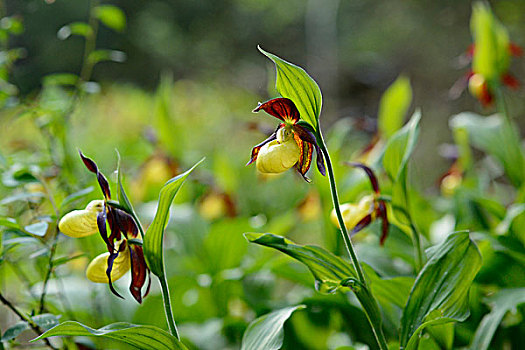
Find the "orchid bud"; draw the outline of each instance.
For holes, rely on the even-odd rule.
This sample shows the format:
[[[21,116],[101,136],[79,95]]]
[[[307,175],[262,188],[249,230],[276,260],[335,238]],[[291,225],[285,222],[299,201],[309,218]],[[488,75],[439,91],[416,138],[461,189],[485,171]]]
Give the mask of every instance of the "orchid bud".
[[[358,204],[350,203],[345,203],[340,206],[344,222],[348,230],[352,230],[362,219],[371,214],[374,215],[375,212],[374,207],[374,197],[370,195],[364,197],[360,200]],[[340,226],[334,209],[330,216],[331,220],[336,226],[340,228]]]
[[[86,277],[93,282],[98,283],[108,283],[109,281],[106,272],[108,265],[109,252],[106,252],[99,255],[91,261],[86,270]],[[130,255],[127,249],[119,253],[118,257],[114,260],[111,272],[111,278],[112,282],[116,281],[124,275],[130,269],[131,265],[130,259]]]
[[[72,237],[76,238],[88,236],[97,232],[98,232],[97,219],[97,215],[104,210],[104,200],[94,200],[89,203],[85,209],[81,210],[75,210],[65,215],[59,222],[59,230],[66,235]]]
[[[262,146],[258,154],[256,165],[258,170],[262,173],[281,173],[291,168],[298,162],[301,152],[297,143],[294,138],[292,131],[285,128],[278,129],[277,140],[272,141]]]

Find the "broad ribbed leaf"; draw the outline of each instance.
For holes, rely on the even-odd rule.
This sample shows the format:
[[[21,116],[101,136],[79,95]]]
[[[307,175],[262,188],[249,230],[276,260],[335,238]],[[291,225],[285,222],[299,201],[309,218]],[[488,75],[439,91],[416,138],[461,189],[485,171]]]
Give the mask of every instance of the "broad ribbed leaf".
[[[291,241],[283,237],[267,233],[260,234],[254,233],[245,233],[245,237],[251,242],[279,250],[304,264],[308,268],[315,278],[315,286],[318,291],[325,293],[335,293],[340,287],[348,287],[353,291],[370,318],[370,322],[379,325],[383,324],[378,304],[372,296],[370,290],[366,288],[357,280],[355,271],[349,263],[318,246],[307,245],[303,246],[297,245]]]
[[[525,177],[525,166],[521,143],[517,128],[499,115],[495,115],[488,117],[481,116],[473,113],[465,112],[456,115],[452,117],[449,124],[452,129],[462,129],[467,130],[471,144],[495,158],[503,167],[506,174],[512,183],[516,186],[523,184]]]
[[[46,330],[57,325],[59,321],[60,315],[55,315],[47,313],[45,314],[37,315],[32,317],[32,321],[42,329]],[[1,341],[7,341],[16,338],[20,334],[25,331],[31,329],[28,323],[24,321],[19,321],[14,325],[7,329],[1,337]]]
[[[399,180],[405,169],[408,161],[414,149],[419,132],[419,124],[421,117],[420,111],[418,110],[413,115],[408,123],[390,138],[386,146],[383,158],[383,167],[390,178],[395,182]]]
[[[378,128],[381,136],[386,139],[390,138],[403,124],[403,121],[409,109],[412,99],[412,90],[409,79],[405,76],[401,75],[388,88],[384,93],[380,101],[378,115]]]
[[[426,326],[454,321],[463,321],[469,316],[468,301],[468,292],[472,282],[481,266],[481,255],[475,244],[471,241],[467,232],[458,232],[452,234],[441,244],[430,249],[428,261],[420,272],[412,289],[401,320],[400,349],[415,349],[420,333]]]
[[[298,305],[277,310],[262,316],[252,321],[246,330],[243,336],[241,350],[276,350],[281,348],[284,337],[283,325],[295,310],[305,308],[305,305]]]
[[[146,232],[143,245],[145,258],[150,269],[154,274],[160,277],[164,275],[163,250],[163,240],[164,232],[168,219],[171,205],[175,196],[189,175],[204,159],[202,159],[187,171],[169,180],[162,188],[160,192],[157,210],[153,221]]]
[[[355,278],[356,274],[352,266],[341,258],[336,256],[320,247],[309,245],[301,246],[283,237],[267,233],[245,233],[245,236],[250,242],[277,249],[306,265],[313,275],[315,279],[316,289],[324,293],[333,293],[341,287],[341,281],[351,278]]]
[[[187,350],[186,346],[179,341],[174,336],[159,328],[151,326],[136,325],[123,322],[114,323],[98,329],[94,329],[77,322],[71,321],[67,321],[47,331],[37,338],[32,341],[34,341],[53,336],[92,336],[116,340],[129,344],[139,349],[148,350]]]
[[[322,102],[322,95],[318,85],[303,68],[286,61],[275,55],[265,51],[260,46],[258,50],[275,63],[276,69],[276,88],[281,96],[291,99],[295,104],[300,113],[300,117],[311,125],[316,131],[318,128],[318,120],[321,112]]]
[[[518,288],[514,289],[505,289],[501,290],[489,298],[487,302],[491,307],[492,311],[488,314],[484,316],[476,332],[470,348],[472,350],[484,350],[488,349],[494,334],[497,328],[504,316],[508,311],[516,310],[518,305],[525,303],[525,288]]]

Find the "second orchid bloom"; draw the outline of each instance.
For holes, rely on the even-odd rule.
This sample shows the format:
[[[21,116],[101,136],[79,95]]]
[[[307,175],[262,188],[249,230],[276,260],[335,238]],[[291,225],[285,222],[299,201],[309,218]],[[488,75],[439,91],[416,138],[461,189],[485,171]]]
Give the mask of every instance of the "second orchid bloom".
[[[143,297],[148,293],[150,279],[148,278],[149,270],[146,264],[141,244],[138,244],[139,231],[137,224],[131,215],[115,207],[109,202],[111,199],[109,184],[105,176],[99,172],[96,162],[86,157],[81,152],[80,155],[87,169],[97,175],[97,179],[105,199],[91,201],[84,210],[75,210],[67,214],[59,221],[59,228],[61,232],[71,237],[83,237],[99,232],[107,247],[108,251],[97,256],[88,266],[86,272],[87,278],[96,283],[109,283],[110,290],[116,295],[121,297],[120,294],[114,289],[112,282],[116,281],[131,269],[130,291],[134,298],[141,304]],[[147,279],[149,280],[144,293],[142,291]],[[107,228],[109,227],[109,234]]]
[[[372,169],[361,163],[348,163],[349,165],[363,169],[367,175],[371,183],[374,194],[362,197],[360,201],[356,204],[352,203],[346,203],[341,205],[341,212],[345,225],[350,232],[350,235],[354,235],[366,227],[377,218],[382,218],[382,233],[380,239],[380,244],[383,245],[388,233],[389,224],[387,216],[387,211],[385,202],[380,197],[380,193],[378,181]],[[331,219],[334,224],[339,227],[339,223],[334,209],[331,214]]]

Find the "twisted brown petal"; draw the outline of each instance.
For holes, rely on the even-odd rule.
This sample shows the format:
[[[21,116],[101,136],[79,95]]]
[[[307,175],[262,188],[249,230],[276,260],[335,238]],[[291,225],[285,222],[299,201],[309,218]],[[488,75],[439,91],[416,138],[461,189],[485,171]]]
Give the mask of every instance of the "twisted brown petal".
[[[105,176],[100,172],[99,171],[97,166],[95,162],[89,158],[84,156],[82,152],[79,149],[79,154],[84,164],[89,171],[95,174],[96,174],[99,185],[101,189],[106,200],[106,201],[111,199],[111,196],[109,184]]]

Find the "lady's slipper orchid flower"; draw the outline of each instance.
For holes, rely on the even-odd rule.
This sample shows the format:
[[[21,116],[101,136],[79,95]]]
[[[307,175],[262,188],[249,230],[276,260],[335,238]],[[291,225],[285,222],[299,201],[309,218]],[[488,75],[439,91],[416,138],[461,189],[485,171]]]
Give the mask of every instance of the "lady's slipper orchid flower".
[[[522,56],[523,52],[520,47],[510,42],[507,30],[496,18],[493,14],[488,5],[481,3],[474,4],[471,20],[471,29],[474,43],[468,48],[466,56],[468,62],[472,61],[472,68],[462,79],[457,82],[451,90],[451,94],[458,96],[462,90],[468,86],[470,93],[480,101],[483,106],[487,107],[493,104],[496,87],[504,85],[512,89],[518,89],[520,82],[509,73],[511,56]]]
[[[130,291],[134,298],[141,304],[142,298],[148,294],[151,280],[150,278],[144,296],[142,290],[149,272],[144,256],[142,246],[137,244],[138,232],[138,227],[132,216],[122,210],[110,205],[111,193],[107,179],[98,169],[96,163],[79,152],[81,158],[88,170],[96,174],[98,182],[105,199],[93,201],[83,210],[77,210],[65,215],[59,223],[60,230],[69,236],[82,237],[98,231],[106,244],[108,251],[96,257],[88,266],[86,275],[92,282],[108,283],[111,291],[116,295],[122,298],[114,288],[112,282],[121,277],[131,269],[131,277]],[[108,236],[107,227],[109,227],[110,233]]]
[[[91,261],[86,270],[86,277],[93,282],[98,283],[109,283],[111,279],[113,282],[120,278],[126,273],[128,272],[131,266],[130,255],[128,254],[120,254],[113,262],[113,267],[111,271],[111,278],[108,278],[107,272],[108,264],[108,259],[110,256],[110,252],[106,252],[99,255]]]
[[[380,244],[383,245],[388,233],[389,224],[387,216],[386,204],[383,200],[379,199],[380,193],[378,181],[372,170],[366,165],[359,163],[348,163],[349,165],[363,169],[366,173],[371,183],[374,193],[374,194],[363,197],[357,204],[347,203],[341,205],[341,212],[345,225],[350,232],[350,236],[357,233],[367,226],[378,217],[382,219],[382,233],[380,239]],[[334,209],[331,214],[331,219],[334,224],[339,227],[339,223]]]
[[[306,127],[300,124],[300,114],[293,101],[287,98],[276,98],[258,105],[254,112],[262,110],[282,121],[272,135],[252,149],[251,158],[247,165],[256,162],[257,169],[263,173],[281,173],[295,166],[297,170],[307,182],[311,181],[305,176],[310,167],[312,160],[313,149],[316,148],[317,158],[317,166],[319,171],[322,175],[326,175],[323,156],[317,144],[315,135]]]
[[[104,210],[104,200],[93,200],[82,210],[75,210],[65,215],[59,222],[59,231],[70,237],[78,238],[88,236],[98,232],[97,219],[98,214]]]

